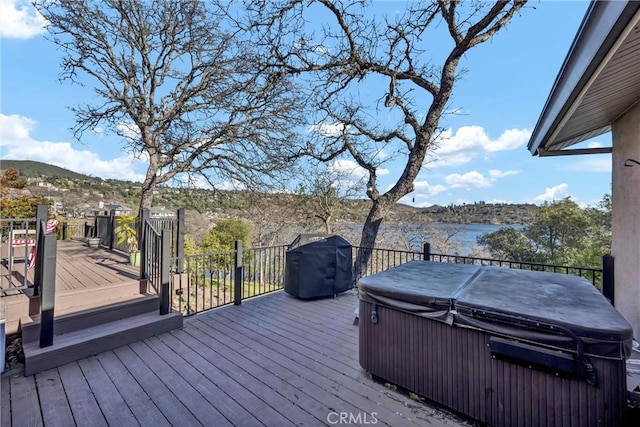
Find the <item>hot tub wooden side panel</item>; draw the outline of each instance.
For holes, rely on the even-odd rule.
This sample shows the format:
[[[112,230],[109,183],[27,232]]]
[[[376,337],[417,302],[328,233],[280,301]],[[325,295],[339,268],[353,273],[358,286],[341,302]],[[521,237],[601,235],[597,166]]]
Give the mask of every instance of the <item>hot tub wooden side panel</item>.
[[[361,366],[373,375],[468,416],[493,426],[555,426],[559,427],[588,426],[616,426],[622,424],[625,407],[626,374],[624,361],[591,357],[590,361],[596,370],[599,382],[598,386],[590,386],[584,379],[560,377],[544,371],[492,358],[489,346],[490,334],[480,331],[456,327],[382,306],[376,306],[378,324],[371,322],[372,303],[360,301],[359,320],[360,335],[359,358]]]

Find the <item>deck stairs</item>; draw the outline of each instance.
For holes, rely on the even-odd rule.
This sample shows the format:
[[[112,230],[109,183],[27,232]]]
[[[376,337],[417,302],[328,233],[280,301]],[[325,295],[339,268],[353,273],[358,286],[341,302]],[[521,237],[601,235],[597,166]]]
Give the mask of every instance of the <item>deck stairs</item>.
[[[135,294],[130,284],[102,289],[81,290],[56,296],[56,307],[65,307],[55,312],[54,333],[53,345],[43,348],[39,347],[40,322],[39,315],[21,317],[20,322],[25,360],[25,377],[30,375],[162,333],[181,328],[183,324],[182,313],[174,312],[160,316],[159,311],[159,297],[154,294]]]

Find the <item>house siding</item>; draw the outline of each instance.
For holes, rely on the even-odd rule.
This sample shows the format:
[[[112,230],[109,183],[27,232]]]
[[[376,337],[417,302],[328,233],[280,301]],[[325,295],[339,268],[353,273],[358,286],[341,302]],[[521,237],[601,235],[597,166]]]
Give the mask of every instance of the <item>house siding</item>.
[[[612,124],[613,137],[612,166],[612,254],[615,260],[615,292],[614,297],[616,307],[633,326],[635,339],[640,338],[640,164],[625,168],[624,164],[627,159],[632,159],[640,162],[640,102]]]

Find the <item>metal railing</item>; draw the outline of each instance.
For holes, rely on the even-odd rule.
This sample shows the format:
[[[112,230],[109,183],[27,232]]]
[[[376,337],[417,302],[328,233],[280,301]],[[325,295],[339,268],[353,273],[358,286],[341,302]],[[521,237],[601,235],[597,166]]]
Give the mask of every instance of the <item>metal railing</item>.
[[[284,282],[285,261],[287,246],[278,246],[243,249],[239,240],[234,250],[209,254],[202,254],[186,256],[182,261],[183,272],[174,276],[171,293],[173,309],[180,311],[186,316],[230,304],[240,304],[242,300],[281,290]],[[177,258],[173,258],[175,264],[181,261]]]
[[[493,266],[516,269],[551,272],[575,275],[583,277],[590,281],[597,289],[601,289],[601,284],[603,280],[603,269],[590,267],[566,266],[533,262],[504,260],[448,254],[435,254],[430,252],[429,245],[425,244],[423,252],[375,248],[371,249],[371,258],[363,272],[362,277],[377,273],[413,260],[425,260],[448,263]],[[353,261],[357,259],[359,252],[366,248],[353,246]]]
[[[0,292],[6,292],[14,290],[22,290],[27,289],[29,284],[28,280],[29,258],[31,253],[35,248],[37,241],[37,218],[4,219],[0,219],[0,240],[2,248],[2,273],[0,276]]]
[[[171,310],[170,299],[170,276],[171,272],[170,255],[170,229],[157,230],[148,220],[145,220],[142,229],[142,241],[140,249],[141,253],[141,271],[140,278],[152,287],[159,296],[160,304],[160,315],[168,314]]]
[[[171,270],[174,274],[171,283],[171,304],[174,310],[179,311],[187,316],[230,304],[240,304],[242,300],[283,289],[288,245],[259,248],[242,249],[241,242],[237,242],[235,250],[216,253],[191,255],[183,258],[171,257]],[[429,260],[435,262],[496,266],[507,268],[541,271],[578,275],[587,278],[595,287],[600,288],[600,281],[606,282],[607,271],[598,268],[565,266],[528,262],[521,262],[446,254],[431,254],[427,243],[422,252],[376,248],[371,249],[371,258],[365,269],[361,273],[361,277],[372,275],[414,260]],[[354,263],[363,247],[353,246],[352,256]],[[181,269],[180,274],[175,274],[178,270],[178,263]]]
[[[61,240],[68,240],[87,237],[85,234],[85,224],[71,224],[64,222],[62,225],[62,233]]]

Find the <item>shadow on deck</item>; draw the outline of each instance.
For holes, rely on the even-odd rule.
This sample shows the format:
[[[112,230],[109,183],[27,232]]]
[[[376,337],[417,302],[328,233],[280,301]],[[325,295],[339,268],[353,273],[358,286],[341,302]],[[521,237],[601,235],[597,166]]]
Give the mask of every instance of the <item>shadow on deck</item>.
[[[405,396],[370,379],[358,364],[358,327],[353,325],[357,296],[352,290],[336,298],[311,301],[301,301],[279,292],[245,301],[239,306],[228,306],[187,318],[183,329],[158,335],[28,377],[21,373],[2,376],[1,425],[62,426],[76,425],[151,426],[177,425],[254,426],[314,426],[350,423],[354,425],[421,426],[448,426],[469,425],[450,414]]]

